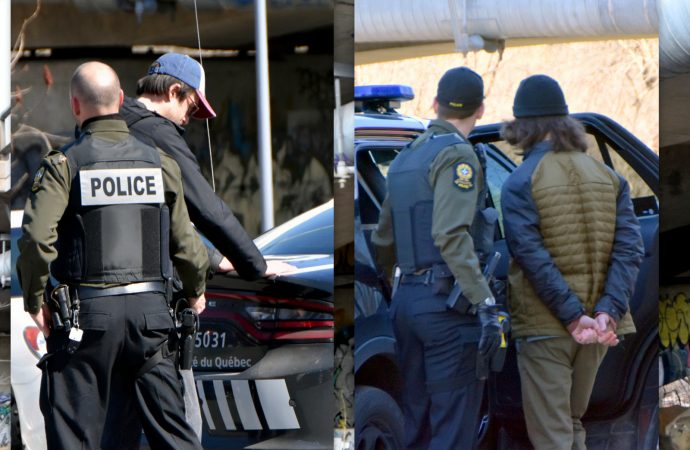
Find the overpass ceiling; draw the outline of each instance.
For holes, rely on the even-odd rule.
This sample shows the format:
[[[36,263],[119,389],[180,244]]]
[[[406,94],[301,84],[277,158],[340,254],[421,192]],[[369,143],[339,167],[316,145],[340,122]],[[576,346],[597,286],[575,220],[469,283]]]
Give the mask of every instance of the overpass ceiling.
[[[108,47],[138,45],[174,45],[190,47],[197,47],[197,39],[193,5],[191,0],[172,2],[146,0],[141,3],[156,7],[156,12],[144,12],[138,16],[133,10],[134,2],[122,0],[48,0],[42,3],[39,16],[26,27],[25,38],[25,48],[42,48],[100,46]],[[222,1],[199,0],[198,7],[202,48],[230,49],[254,46],[254,12],[252,3],[245,0]],[[333,26],[333,2],[321,0],[301,1],[268,1],[267,15],[269,39]],[[36,6],[32,0],[12,0],[12,42],[15,42],[23,21],[33,13]]]

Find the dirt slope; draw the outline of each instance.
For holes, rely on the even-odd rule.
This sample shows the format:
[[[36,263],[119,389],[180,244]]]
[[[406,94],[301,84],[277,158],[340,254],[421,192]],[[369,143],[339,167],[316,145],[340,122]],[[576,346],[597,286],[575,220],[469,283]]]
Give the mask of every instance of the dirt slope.
[[[512,103],[515,91],[522,79],[532,74],[543,73],[553,77],[559,81],[565,93],[571,112],[597,112],[609,116],[630,130],[657,153],[659,146],[658,130],[659,120],[658,39],[636,39],[569,43],[506,48],[502,55],[495,53],[448,54],[382,63],[359,65],[355,68],[355,85],[397,83],[413,86],[416,96],[414,100],[404,103],[400,112],[427,118],[433,117],[431,106],[435,94],[437,81],[448,68],[463,65],[471,67],[485,78],[487,113],[480,123],[489,123],[512,118]]]

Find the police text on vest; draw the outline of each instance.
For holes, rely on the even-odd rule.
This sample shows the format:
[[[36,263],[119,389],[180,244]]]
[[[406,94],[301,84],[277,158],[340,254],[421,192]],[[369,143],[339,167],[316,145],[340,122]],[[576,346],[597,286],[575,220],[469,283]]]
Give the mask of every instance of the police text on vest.
[[[135,169],[80,170],[81,201],[83,206],[120,204],[164,203],[164,193],[161,168],[138,168]]]

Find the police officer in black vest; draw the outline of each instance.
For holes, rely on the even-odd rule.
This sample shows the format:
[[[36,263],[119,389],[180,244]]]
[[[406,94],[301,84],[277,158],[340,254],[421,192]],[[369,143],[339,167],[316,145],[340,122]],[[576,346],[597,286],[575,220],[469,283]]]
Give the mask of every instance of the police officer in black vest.
[[[24,214],[17,269],[24,296],[25,307],[47,338],[48,354],[38,363],[43,372],[40,401],[49,449],[107,449],[114,433],[126,434],[129,430],[113,429],[119,414],[112,400],[124,395],[134,398],[150,446],[157,449],[201,449],[200,443],[185,420],[180,381],[172,359],[176,347],[173,318],[167,302],[173,266],[177,269],[191,306],[200,313],[205,307],[204,289],[208,268],[207,254],[190,223],[183,196],[179,168],[169,156],[131,137],[124,121],[117,115],[123,96],[116,73],[106,64],[91,62],[79,66],[71,79],[71,107],[82,133],[75,142],[48,154],[35,176]],[[49,277],[49,268],[58,285],[44,293]]]
[[[500,329],[494,297],[482,272],[480,259],[488,255],[487,249],[478,249],[480,241],[492,244],[495,215],[485,213],[486,180],[480,159],[466,137],[483,114],[483,82],[480,76],[468,68],[460,67],[447,71],[439,82],[434,107],[437,117],[425,132],[403,149],[390,166],[387,177],[388,192],[372,240],[381,254],[389,247],[394,247],[401,275],[391,308],[402,373],[404,378],[403,399],[407,449],[473,449],[476,444],[484,382],[476,377],[478,351],[481,358],[490,358],[500,345]],[[447,302],[455,281],[461,289],[466,308],[448,309]]]

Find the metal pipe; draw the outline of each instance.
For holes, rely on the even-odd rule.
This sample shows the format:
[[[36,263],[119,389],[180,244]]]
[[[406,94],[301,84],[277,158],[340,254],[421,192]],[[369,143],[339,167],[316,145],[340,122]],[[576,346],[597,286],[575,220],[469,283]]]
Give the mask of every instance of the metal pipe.
[[[10,143],[11,135],[11,69],[10,65],[12,44],[10,31],[11,27],[11,4],[10,0],[0,0],[0,33],[2,33],[0,40],[0,149],[4,149]],[[4,192],[10,190],[10,168],[11,162],[9,153],[5,156],[0,156],[0,191]]]
[[[0,131],[0,148],[3,148],[10,143],[10,118],[11,98],[10,94],[11,88],[10,80],[11,76],[11,69],[10,65],[12,45],[10,31],[11,25],[10,0],[0,0],[0,29],[2,34],[0,48],[0,120],[2,124]]]
[[[414,0],[357,0],[355,11],[355,43],[394,42],[420,42],[453,41],[456,34],[466,32],[470,37],[475,36],[485,39],[499,40],[522,38],[559,38],[620,37],[634,35],[652,35],[657,33],[658,27],[657,0],[428,0],[424,1]],[[685,0],[676,0],[681,4]]]
[[[255,0],[256,47],[256,68],[257,98],[258,132],[258,143],[262,220],[262,231],[266,231],[274,227],[272,164],[270,104],[267,32],[266,5],[265,0]]]
[[[335,108],[334,121],[334,143],[336,158],[339,161],[343,159],[342,134],[343,131],[341,125],[341,104],[340,81],[339,77],[334,77]]]
[[[690,4],[685,0],[659,0],[659,17],[660,23],[659,27],[660,47],[659,59],[661,76],[666,77],[690,72]]]

